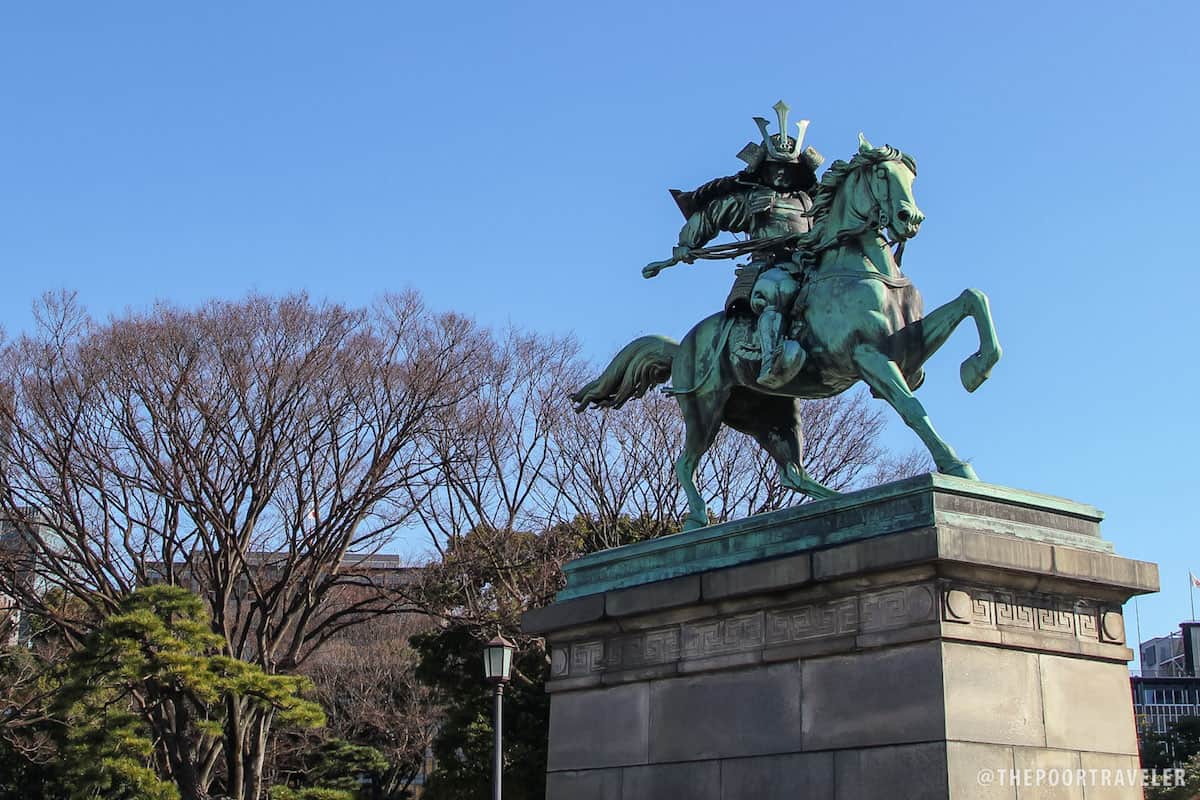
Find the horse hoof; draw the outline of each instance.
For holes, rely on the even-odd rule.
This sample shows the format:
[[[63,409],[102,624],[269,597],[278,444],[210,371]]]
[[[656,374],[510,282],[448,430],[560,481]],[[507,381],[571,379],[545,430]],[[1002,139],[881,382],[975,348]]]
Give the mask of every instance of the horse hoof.
[[[990,375],[991,365],[985,366],[982,354],[976,353],[963,361],[960,367],[960,378],[965,389],[969,392],[973,392],[981,386]]]
[[[683,531],[688,531],[706,527],[708,523],[707,519],[703,521],[699,521],[691,517],[689,517],[684,520],[683,527]]]
[[[971,465],[966,462],[959,461],[946,468],[939,470],[942,474],[978,481],[979,477]]]
[[[801,478],[799,469],[788,471],[780,476],[780,482],[783,487],[795,492],[805,495],[815,500],[827,499],[838,496],[840,493],[823,485],[805,475]]]
[[[791,488],[800,493],[807,495],[815,501],[837,497],[840,493],[815,482],[814,483]]]

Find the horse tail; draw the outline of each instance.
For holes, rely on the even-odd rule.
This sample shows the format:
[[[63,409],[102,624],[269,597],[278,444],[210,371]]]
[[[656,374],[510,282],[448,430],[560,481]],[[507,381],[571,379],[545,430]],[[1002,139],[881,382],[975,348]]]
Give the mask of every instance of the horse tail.
[[[679,343],[667,337],[654,335],[638,338],[626,345],[614,358],[601,375],[570,396],[577,412],[581,412],[590,407],[618,408],[631,398],[640,398],[653,386],[664,382],[670,377],[672,363],[679,350]]]

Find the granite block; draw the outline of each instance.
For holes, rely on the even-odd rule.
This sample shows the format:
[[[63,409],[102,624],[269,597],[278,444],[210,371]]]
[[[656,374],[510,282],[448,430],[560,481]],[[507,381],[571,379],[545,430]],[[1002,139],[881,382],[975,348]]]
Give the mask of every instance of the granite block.
[[[825,752],[732,759],[722,761],[722,800],[827,800],[835,800],[833,752]]]
[[[720,761],[670,764],[655,764],[646,766],[626,768],[623,775],[622,800],[705,800],[721,800]]]
[[[959,643],[947,642],[943,646],[945,693],[946,736],[950,739],[1002,745],[1046,746],[1046,733],[1043,719],[1038,654]]]
[[[620,686],[556,693],[551,703],[548,757],[548,770],[553,772],[643,764],[648,761],[650,687],[648,683],[634,683]]]
[[[1080,756],[1081,767],[1087,775],[1083,786],[1084,800],[1143,800],[1143,790],[1123,779],[1128,776],[1140,776],[1141,772],[1140,762],[1137,756],[1082,752]],[[1120,772],[1121,778],[1116,777]]]
[[[1138,754],[1128,670],[1123,664],[1099,662],[1042,653],[1039,657],[1046,728],[1047,746],[1054,748],[1132,755]]]
[[[660,611],[664,609],[696,603],[700,600],[700,575],[691,576],[645,584],[640,586],[608,592],[605,596],[605,609],[608,616],[619,617],[648,612]]]
[[[971,742],[951,741],[947,743],[947,756],[949,787],[949,800],[1016,800],[1016,788],[1014,783],[1001,776],[1011,775],[1014,768],[1014,756],[1012,747]]]
[[[531,610],[525,613],[522,620],[522,631],[528,634],[539,634],[601,620],[604,615],[604,595],[596,594],[554,603],[549,606]]]
[[[805,751],[941,740],[945,738],[944,693],[940,642],[933,641],[810,660],[802,663],[802,695],[803,741]]]
[[[756,593],[786,590],[809,582],[812,577],[812,556],[807,554],[778,558],[737,567],[715,570],[702,575],[702,596],[705,601],[715,600]]]
[[[1039,749],[1014,747],[1014,764],[1017,794],[1017,800],[1084,800],[1084,787],[1078,779],[1081,766],[1079,753],[1068,750]]]
[[[651,763],[702,759],[714,759],[801,751],[800,668],[798,663],[785,663],[735,671],[704,674],[654,682],[651,687],[650,712],[649,759]]]
[[[835,753],[835,800],[946,800],[948,793],[948,778],[946,768],[946,745],[943,741],[916,744],[844,750]]]
[[[547,773],[546,800],[621,800],[622,772],[619,768],[576,771],[552,772]]]

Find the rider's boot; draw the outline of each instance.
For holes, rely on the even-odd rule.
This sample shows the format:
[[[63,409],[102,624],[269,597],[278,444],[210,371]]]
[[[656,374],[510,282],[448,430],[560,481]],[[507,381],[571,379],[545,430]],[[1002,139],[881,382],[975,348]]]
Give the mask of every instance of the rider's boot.
[[[784,317],[776,308],[768,307],[761,312],[758,321],[758,330],[762,355],[762,365],[757,379],[758,383],[768,388],[777,389],[791,381],[803,367],[808,355],[800,344],[792,339],[783,337],[782,333]]]

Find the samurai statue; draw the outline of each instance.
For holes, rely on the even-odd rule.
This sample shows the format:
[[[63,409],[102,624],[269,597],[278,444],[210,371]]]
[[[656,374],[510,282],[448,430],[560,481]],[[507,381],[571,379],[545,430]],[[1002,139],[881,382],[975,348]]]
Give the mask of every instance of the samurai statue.
[[[810,231],[811,193],[817,183],[816,170],[825,160],[815,149],[802,147],[809,120],[798,121],[796,138],[786,135],[789,107],[781,101],[774,105],[780,132],[769,135],[767,119],[754,117],[762,137],[761,143],[750,142],[736,156],[748,165],[735,175],[712,180],[692,191],[670,190],[686,220],[669,260],[651,263],[643,269],[644,278],[654,277],[663,269],[679,262],[692,263],[695,259],[750,254],[752,260],[737,267],[734,281],[725,303],[726,314],[749,314],[756,318],[761,367],[757,380],[762,387],[777,388],[789,382],[803,368],[807,355],[797,339],[803,316],[794,307],[804,273],[803,254],[796,249],[797,235]],[[722,231],[749,235],[749,240],[710,248],[704,247]]]

